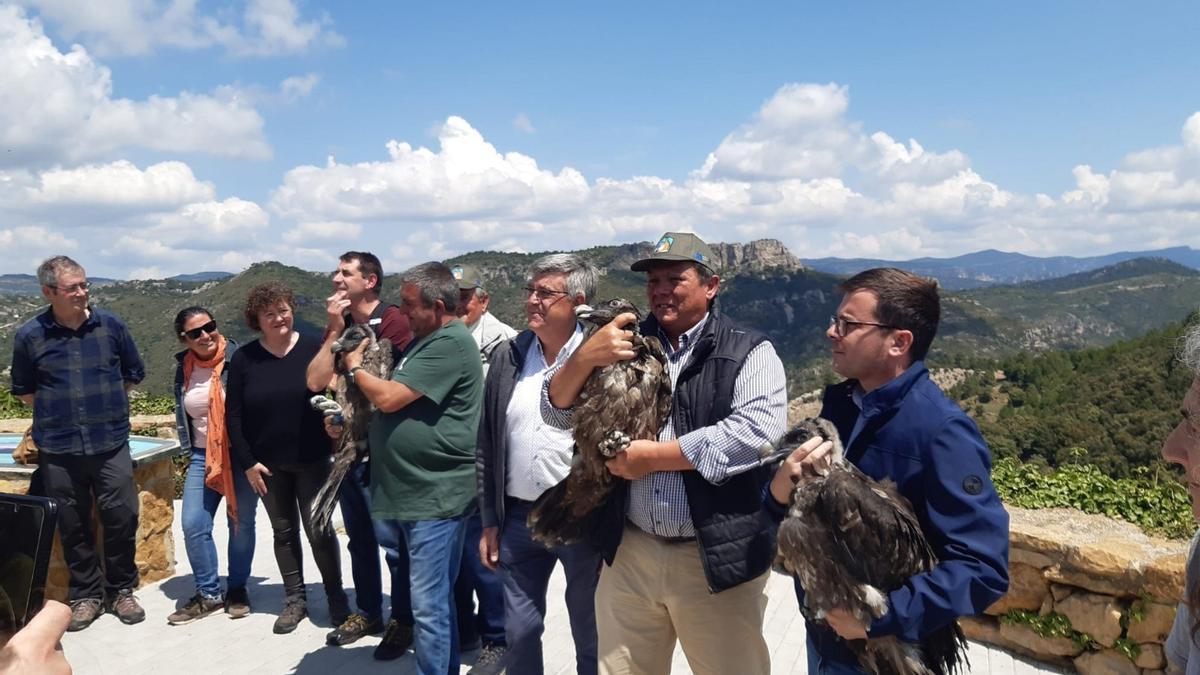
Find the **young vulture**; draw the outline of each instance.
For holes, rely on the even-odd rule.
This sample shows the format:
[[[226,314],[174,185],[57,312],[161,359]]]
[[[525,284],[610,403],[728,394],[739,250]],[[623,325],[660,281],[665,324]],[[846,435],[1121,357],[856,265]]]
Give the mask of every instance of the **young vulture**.
[[[527,519],[533,538],[550,546],[558,546],[583,541],[603,529],[602,519],[624,509],[622,504],[611,504],[609,500],[622,499],[625,491],[618,489],[625,481],[608,472],[605,462],[626,448],[633,439],[655,440],[668,417],[671,405],[671,384],[666,368],[666,353],[657,337],[641,335],[636,321],[630,327],[636,357],[592,371],[581,392],[573,414],[575,451],[570,472],[565,479],[538,498]],[[583,305],[576,308],[576,317],[589,324],[588,336],[620,314],[630,312],[641,318],[638,309],[626,299],[614,299],[594,307]]]
[[[796,485],[787,515],[779,528],[777,564],[798,578],[806,594],[801,611],[812,621],[821,622],[829,610],[841,607],[866,625],[889,611],[887,594],[905,583],[909,577],[931,570],[937,562],[911,506],[890,480],[876,482],[846,460],[835,426],[823,418],[809,418],[790,430],[765,460],[782,457],[816,434],[834,443],[830,466],[817,475],[804,475]],[[965,657],[965,639],[956,622],[925,635],[918,643],[903,642],[892,635],[849,642],[864,670],[875,675],[947,675],[957,670]]]
[[[368,425],[375,408],[345,371],[341,354],[353,351],[364,340],[369,341],[361,365],[366,372],[383,379],[390,378],[393,364],[391,341],[385,338],[377,340],[374,331],[366,324],[355,324],[346,329],[338,340],[331,345],[330,350],[334,354],[335,370],[339,375],[335,389],[335,400],[331,401],[324,396],[314,396],[310,401],[313,407],[328,415],[341,416],[344,430],[336,443],[330,475],[313,500],[311,511],[313,526],[319,529],[328,526],[341,483],[354,462],[368,453]]]

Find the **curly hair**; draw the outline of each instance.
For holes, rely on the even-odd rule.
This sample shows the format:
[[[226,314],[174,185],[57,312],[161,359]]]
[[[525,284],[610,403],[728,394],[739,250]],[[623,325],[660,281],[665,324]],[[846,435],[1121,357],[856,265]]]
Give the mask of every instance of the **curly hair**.
[[[276,305],[281,301],[294,311],[295,307],[295,297],[291,288],[279,282],[267,282],[255,286],[249,291],[243,312],[244,319],[247,327],[254,331],[262,331],[258,319],[258,313]]]

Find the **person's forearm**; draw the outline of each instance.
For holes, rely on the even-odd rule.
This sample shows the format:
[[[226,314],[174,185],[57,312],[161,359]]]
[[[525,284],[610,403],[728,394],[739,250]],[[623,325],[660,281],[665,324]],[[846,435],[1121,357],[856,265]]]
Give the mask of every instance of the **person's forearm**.
[[[330,349],[331,345],[336,341],[338,336],[334,333],[330,333],[320,349],[308,365],[306,372],[306,385],[310,391],[321,391],[331,387],[335,377],[334,356]]]
[[[402,409],[422,396],[420,393],[402,383],[391,380],[382,379],[373,375],[365,370],[360,369],[355,372],[354,382],[368,399],[380,412],[391,413]]]
[[[32,407],[34,406],[34,402],[35,394],[23,394],[16,397],[21,401],[27,406]]]
[[[653,442],[641,450],[644,456],[643,460],[654,471],[691,471],[696,469],[684,455],[678,440],[660,442]]]
[[[555,408],[566,409],[573,407],[593,368],[583,363],[573,355],[553,375],[548,388],[549,401]]]

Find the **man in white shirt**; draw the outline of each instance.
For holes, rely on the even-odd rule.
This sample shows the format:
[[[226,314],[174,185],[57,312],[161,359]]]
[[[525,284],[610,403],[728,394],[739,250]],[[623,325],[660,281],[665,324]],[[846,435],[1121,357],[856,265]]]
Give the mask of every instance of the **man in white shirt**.
[[[565,361],[582,341],[583,329],[575,317],[575,307],[593,298],[598,284],[598,271],[589,263],[573,254],[555,254],[542,257],[531,265],[526,291],[527,330],[496,348],[485,384],[484,403],[477,446],[477,474],[483,532],[478,542],[480,560],[490,568],[497,569],[503,581],[508,652],[505,664],[511,674],[540,675],[543,671],[541,636],[544,628],[547,584],[556,562],[562,562],[567,582],[565,596],[576,652],[577,674],[594,675],[597,671],[597,637],[593,602],[600,564],[600,552],[588,542],[550,549],[532,539],[525,523],[531,504],[546,490],[565,478],[570,469],[573,447],[571,432],[544,424],[540,410],[544,376],[552,367]]]

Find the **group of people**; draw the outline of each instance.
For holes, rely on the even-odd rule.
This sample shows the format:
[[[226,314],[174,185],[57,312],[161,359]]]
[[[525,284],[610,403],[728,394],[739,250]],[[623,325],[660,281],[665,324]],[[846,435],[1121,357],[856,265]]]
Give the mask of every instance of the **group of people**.
[[[328,643],[339,646],[382,631],[376,658],[396,658],[412,647],[421,674],[458,673],[460,648],[482,645],[474,672],[541,673],[548,581],[557,563],[564,567],[566,603],[579,673],[667,673],[678,642],[694,673],[769,673],[763,621],[776,532],[797,478],[828,463],[831,443],[814,437],[774,468],[759,465],[761,449],[785,433],[787,402],[784,366],[767,336],[737,324],[720,311],[720,278],[710,248],[693,233],[668,233],[631,269],[645,273],[649,316],[624,315],[588,335],[576,318],[576,307],[596,301],[599,271],[579,255],[553,254],[536,259],[527,272],[524,331],[516,332],[489,314],[485,279],[470,266],[418,265],[401,275],[398,307],[380,300],[383,269],[371,253],[350,251],[339,258],[321,340],[295,331],[293,293],[275,282],[251,290],[242,317],[259,339],[240,346],[222,335],[213,312],[197,306],[180,310],[172,327],[181,342],[174,385],[180,445],[190,454],[181,521],[197,591],[168,621],[183,624],[223,610],[234,619],[251,613],[246,584],[254,548],[254,513],[260,499],[267,511],[286,598],[273,630],[290,633],[307,614],[299,531],[303,528],[320,572],[332,622]],[[837,426],[848,459],[873,478],[893,480],[912,504],[939,563],[887,594],[888,612],[868,625],[837,609],[807,626],[810,673],[860,672],[846,641],[887,635],[907,640],[988,607],[1008,589],[1008,519],[992,485],[988,450],[972,421],[933,384],[923,361],[938,329],[940,307],[936,282],[893,268],[866,270],[842,283],[843,298],[826,331],[835,371],[847,379],[826,389],[821,415]],[[13,358],[12,391],[34,409],[34,439],[41,449],[41,489],[61,504],[60,531],[70,573],[70,631],[84,628],[108,608],[127,624],[142,621],[132,543],[138,515],[129,454],[128,390],[144,377],[144,367],[122,322],[89,302],[86,275],[75,261],[58,256],[43,263],[37,274],[50,308],[18,330]],[[634,329],[663,341],[672,389],[672,414],[656,439],[635,439],[606,466],[628,482],[623,517],[578,544],[549,548],[533,538],[525,520],[536,499],[571,471],[575,403],[593,370],[633,357]],[[344,429],[309,405],[309,398],[332,387],[340,376],[352,380],[377,410],[369,426],[369,455],[352,468],[338,495],[348,540],[356,608],[345,593],[335,534],[310,520],[310,505],[329,473],[331,447]],[[362,367],[362,347],[335,359],[330,348],[350,324],[366,324],[393,345],[395,369],[383,378]],[[1194,503],[1200,504],[1194,468],[1200,466],[1199,378],[1185,401],[1185,420],[1164,446],[1164,457],[1187,466]],[[1186,659],[1200,607],[1194,572],[1169,653]],[[211,528],[223,500],[230,529],[227,584],[221,588]],[[103,566],[96,556],[90,517],[94,497],[104,531]],[[380,549],[391,577],[391,610],[384,621]],[[1200,373],[1200,333],[1195,333],[1189,363]]]

